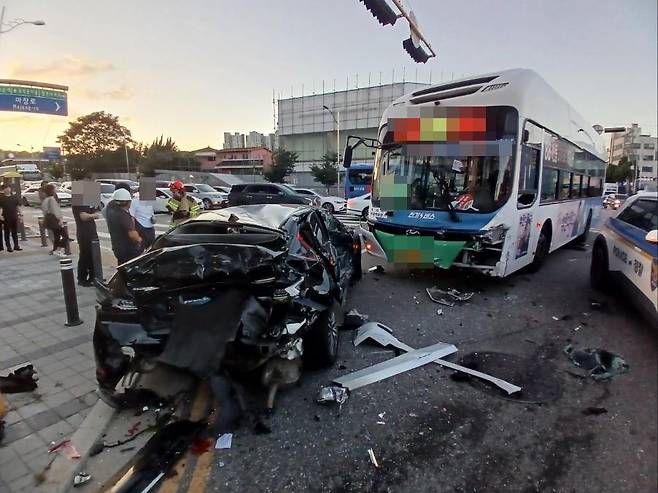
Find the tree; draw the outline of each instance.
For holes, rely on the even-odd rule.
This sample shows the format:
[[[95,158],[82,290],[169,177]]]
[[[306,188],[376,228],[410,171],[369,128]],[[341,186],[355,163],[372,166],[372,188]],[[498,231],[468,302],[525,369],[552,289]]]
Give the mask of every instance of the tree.
[[[322,163],[319,165],[315,165],[311,166],[311,172],[315,180],[325,186],[327,190],[327,194],[329,194],[329,190],[332,185],[336,184],[337,180],[337,173],[338,169],[337,164],[337,153],[333,152],[334,153],[325,153],[322,157]]]
[[[623,182],[633,179],[635,170],[631,168],[636,164],[632,162],[624,155],[616,165],[612,164],[608,165],[606,172],[606,182],[613,183]]]
[[[69,127],[58,139],[64,152],[70,155],[84,155],[89,156],[98,155],[106,151],[114,151],[122,147],[127,143],[133,143],[130,131],[119,123],[119,118],[100,110],[81,117],[75,121],[69,123]]]
[[[296,162],[298,158],[298,152],[290,151],[280,148],[273,153],[273,163],[269,168],[264,170],[263,174],[268,181],[275,183],[283,183],[285,178],[294,172]]]
[[[64,170],[62,165],[56,163],[51,166],[49,172],[53,179],[57,180],[61,179],[64,175]]]
[[[155,139],[151,145],[145,147],[144,156],[140,164],[140,174],[143,176],[155,176],[157,169],[198,171],[200,166],[197,160],[193,157],[179,151],[179,150],[173,139],[169,137],[165,140],[162,135],[157,139]]]

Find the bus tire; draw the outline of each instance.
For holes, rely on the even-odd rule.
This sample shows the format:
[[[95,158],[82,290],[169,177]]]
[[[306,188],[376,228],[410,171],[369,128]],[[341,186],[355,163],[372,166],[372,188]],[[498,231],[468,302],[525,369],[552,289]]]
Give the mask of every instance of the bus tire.
[[[606,291],[609,285],[609,266],[607,250],[604,240],[599,237],[595,242],[592,251],[592,256],[590,270],[590,284],[593,289],[604,292]]]
[[[549,254],[552,235],[552,232],[550,222],[547,221],[542,228],[539,237],[533,260],[529,267],[529,272],[536,272],[540,270]]]
[[[592,210],[590,210],[585,224],[585,228],[582,234],[575,238],[574,244],[582,246],[585,245],[589,232],[591,225],[592,214]]]
[[[363,220],[367,220],[369,212],[369,207],[367,207],[363,209],[361,216]]]

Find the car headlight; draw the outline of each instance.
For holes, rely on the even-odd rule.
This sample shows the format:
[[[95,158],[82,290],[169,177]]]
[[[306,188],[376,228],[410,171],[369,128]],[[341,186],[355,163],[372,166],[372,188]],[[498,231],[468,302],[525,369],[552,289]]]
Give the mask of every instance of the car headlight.
[[[490,244],[498,244],[503,242],[505,238],[508,229],[505,225],[501,224],[490,229],[485,232],[482,236],[482,242]]]

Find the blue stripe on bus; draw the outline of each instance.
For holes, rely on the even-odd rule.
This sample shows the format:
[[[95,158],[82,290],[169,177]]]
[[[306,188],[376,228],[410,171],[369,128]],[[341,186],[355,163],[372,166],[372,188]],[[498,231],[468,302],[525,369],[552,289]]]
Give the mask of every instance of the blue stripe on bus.
[[[647,253],[653,257],[656,257],[658,253],[658,246],[649,242],[645,239],[647,232],[639,228],[629,224],[616,218],[610,218],[607,223],[610,229],[631,242],[638,248]]]
[[[397,210],[392,216],[375,219],[377,224],[388,225],[409,228],[415,228],[427,230],[439,230],[469,232],[477,232],[482,230],[491,220],[496,214],[496,212],[486,214],[466,213],[456,212],[461,222],[453,222],[450,218],[448,211],[432,211],[422,210],[418,211],[408,210]],[[428,214],[434,214],[434,219],[426,219],[410,218],[409,213]]]

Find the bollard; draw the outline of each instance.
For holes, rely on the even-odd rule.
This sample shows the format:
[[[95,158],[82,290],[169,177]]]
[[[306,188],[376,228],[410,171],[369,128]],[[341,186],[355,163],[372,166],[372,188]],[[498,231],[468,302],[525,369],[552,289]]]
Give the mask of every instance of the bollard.
[[[76,326],[83,323],[79,316],[74,277],[73,270],[73,264],[71,259],[60,259],[60,265],[64,297],[67,319],[66,326]]]
[[[25,226],[24,219],[21,215],[19,224],[20,236],[21,241],[27,241]]]
[[[62,224],[62,228],[64,232],[63,236],[64,240],[64,253],[67,255],[71,255],[70,242],[68,228],[67,222],[63,222]]]
[[[46,234],[44,221],[44,217],[39,216],[38,219],[39,230],[40,234],[41,244],[42,247],[47,247],[48,245]]]
[[[104,281],[103,275],[102,262],[102,258],[99,239],[95,239],[91,241],[91,247],[92,259],[93,267],[94,279],[101,281]]]

